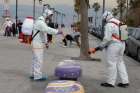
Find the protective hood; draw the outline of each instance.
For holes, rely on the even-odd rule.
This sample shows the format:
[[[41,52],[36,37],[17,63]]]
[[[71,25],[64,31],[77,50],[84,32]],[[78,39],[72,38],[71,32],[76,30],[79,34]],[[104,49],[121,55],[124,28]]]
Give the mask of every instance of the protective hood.
[[[45,18],[51,15],[53,15],[53,11],[48,9],[46,9],[43,14],[44,19]]]
[[[105,11],[103,15],[103,20],[109,21],[109,20],[113,18],[113,14],[111,12],[107,11]]]
[[[37,18],[39,19],[38,20],[46,21],[44,20],[46,19],[42,16],[41,16]]]

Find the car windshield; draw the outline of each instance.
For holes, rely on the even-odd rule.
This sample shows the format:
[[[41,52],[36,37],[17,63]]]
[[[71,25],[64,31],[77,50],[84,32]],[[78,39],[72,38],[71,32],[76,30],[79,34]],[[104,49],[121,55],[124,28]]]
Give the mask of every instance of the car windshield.
[[[134,28],[130,27],[128,27],[128,35],[131,36],[135,33],[135,32]]]
[[[134,38],[138,40],[140,40],[140,29],[137,29],[135,32]]]

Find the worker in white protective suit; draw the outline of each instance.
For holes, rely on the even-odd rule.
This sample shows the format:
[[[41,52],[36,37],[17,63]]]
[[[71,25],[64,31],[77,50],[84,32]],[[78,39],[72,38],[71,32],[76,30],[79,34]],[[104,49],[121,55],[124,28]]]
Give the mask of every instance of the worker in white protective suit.
[[[37,81],[42,81],[47,79],[47,76],[43,76],[41,70],[42,70],[44,51],[46,40],[45,34],[47,33],[52,34],[58,34],[62,33],[62,32],[52,28],[48,27],[46,23],[45,22],[47,19],[48,21],[50,17],[51,18],[53,14],[53,11],[52,11],[48,9],[46,9],[43,14],[43,15],[38,18],[35,22],[33,28],[33,38],[34,36],[32,43],[32,50],[33,54],[32,63],[32,67],[30,79]]]
[[[108,87],[113,87],[115,86],[116,78],[117,80],[117,75],[119,75],[121,79],[121,83],[120,83],[116,86],[120,87],[124,87],[124,88],[129,86],[128,74],[127,73],[123,58],[125,47],[125,42],[120,39],[119,38],[119,26],[115,24],[120,24],[120,21],[114,18],[111,12],[107,12],[107,10],[103,15],[103,20],[106,21],[104,36],[102,43],[97,47],[96,48],[92,48],[88,51],[90,51],[90,53],[95,53],[95,51],[105,49],[107,61],[107,79],[105,83],[101,83],[101,86]]]

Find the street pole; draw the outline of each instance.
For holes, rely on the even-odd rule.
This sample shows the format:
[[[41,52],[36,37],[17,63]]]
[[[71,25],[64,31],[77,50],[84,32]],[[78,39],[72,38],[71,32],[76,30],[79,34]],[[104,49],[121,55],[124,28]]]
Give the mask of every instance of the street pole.
[[[106,12],[105,11],[105,0],[103,0],[103,8],[102,13]]]
[[[123,13],[122,6],[122,0],[119,1],[121,1],[120,4],[120,21],[122,21],[122,11]]]
[[[102,37],[103,40],[104,34],[104,25],[105,25],[102,19],[102,33],[101,31],[102,35],[101,37]],[[105,11],[105,0],[103,0],[103,4],[102,15]]]
[[[33,2],[33,18],[35,21],[35,0]]]
[[[128,14],[129,2],[128,0],[126,1],[127,3],[126,8],[127,6],[126,15],[126,21],[127,23]]]
[[[18,15],[18,0],[16,0],[16,32],[18,30],[17,27]]]

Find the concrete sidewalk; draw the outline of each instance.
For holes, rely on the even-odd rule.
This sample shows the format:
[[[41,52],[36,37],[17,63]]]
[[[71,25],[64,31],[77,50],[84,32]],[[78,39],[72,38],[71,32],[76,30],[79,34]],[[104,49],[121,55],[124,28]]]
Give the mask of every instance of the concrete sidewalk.
[[[79,57],[80,52],[79,48],[78,48],[74,45],[70,48],[65,48],[61,47],[61,45],[58,39],[55,40],[55,44],[51,45],[49,49],[45,52],[45,61],[43,66],[43,72],[48,74],[49,78],[48,81],[44,82],[36,82],[30,81],[28,77],[29,77],[31,62],[32,55],[31,48],[27,46],[20,44],[16,38],[10,38],[6,39],[0,40],[0,93],[44,93],[46,85],[51,81],[56,79],[56,77],[54,77],[54,70],[58,63],[66,59],[70,59],[72,57]],[[95,58],[101,58],[102,60],[101,62],[97,61],[80,61],[76,60],[81,64],[83,71],[83,75],[79,80],[85,88],[86,92],[84,93],[140,93],[140,73],[139,75],[140,68],[140,64],[134,60],[126,56],[124,58],[126,62],[129,75],[131,83],[130,87],[125,89],[117,87],[113,88],[105,88],[100,86],[100,83],[104,81],[104,75],[106,68],[105,70],[104,63],[104,56],[102,52],[98,52],[94,55],[91,55]],[[90,47],[95,47],[100,41],[94,37],[90,35]],[[0,37],[0,38],[4,38],[2,37]]]

